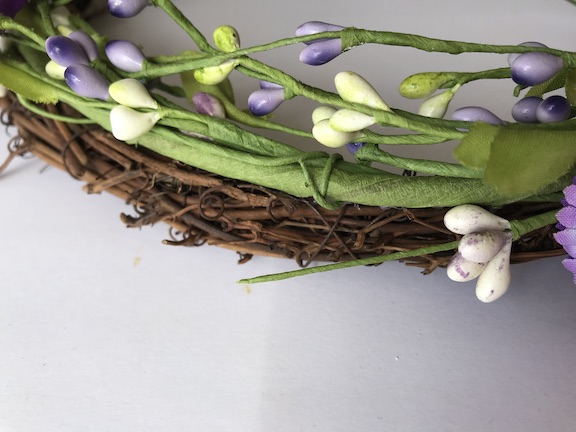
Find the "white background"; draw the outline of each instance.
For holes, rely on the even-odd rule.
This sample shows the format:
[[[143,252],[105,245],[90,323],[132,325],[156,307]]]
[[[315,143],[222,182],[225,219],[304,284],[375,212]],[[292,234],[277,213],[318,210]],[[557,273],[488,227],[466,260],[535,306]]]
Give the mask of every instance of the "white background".
[[[234,283],[241,278],[297,268],[294,262],[260,258],[238,267],[236,253],[211,247],[175,248],[160,244],[168,233],[164,226],[129,231],[119,220],[119,213],[131,210],[112,196],[83,194],[82,184],[36,160],[17,160],[0,178],[0,432],[55,431],[162,432],[191,431],[485,431],[562,432],[576,429],[576,288],[557,258],[513,267],[513,285],[502,299],[486,306],[474,298],[474,283],[460,284],[449,281],[442,270],[423,277],[418,270],[392,262],[375,268],[358,268],[269,284],[245,286]],[[563,0],[539,1],[365,1],[213,2],[207,1],[176,2],[208,34],[219,24],[232,24],[239,30],[244,47],[291,35],[298,24],[313,19],[366,28],[419,33],[442,38],[514,44],[533,39],[564,49],[574,48],[576,8]],[[396,87],[407,74],[428,70],[475,70],[506,65],[505,56],[456,56],[421,54],[411,49],[361,46],[320,69],[298,65],[299,46],[260,58],[331,90],[332,75],[341,69],[355,70],[370,80],[391,105],[414,110],[417,105],[398,96]],[[176,53],[192,46],[157,10],[150,9],[133,20],[102,19],[96,24],[110,35],[142,42],[148,55]],[[451,106],[483,105],[506,119],[512,102],[510,82],[471,85],[460,92]],[[296,101],[283,104],[277,118],[309,129],[308,105]],[[238,99],[241,106],[256,83],[235,75]]]

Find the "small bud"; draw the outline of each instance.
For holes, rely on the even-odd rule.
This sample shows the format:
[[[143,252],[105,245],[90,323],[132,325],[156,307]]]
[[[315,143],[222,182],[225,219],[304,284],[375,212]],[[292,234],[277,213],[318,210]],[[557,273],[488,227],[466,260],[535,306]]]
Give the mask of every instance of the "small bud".
[[[299,60],[303,63],[308,65],[317,66],[327,63],[335,58],[342,53],[342,44],[340,39],[327,39],[325,40],[315,41],[304,48],[300,53]]]
[[[71,14],[68,8],[64,6],[58,6],[51,10],[50,13],[54,26],[57,27],[63,26],[70,27],[71,24],[69,18]]]
[[[432,118],[443,118],[454,95],[460,85],[458,85],[453,88],[447,91],[441,93],[437,95],[432,96],[425,100],[421,105],[418,112],[419,115]]]
[[[87,57],[90,62],[95,61],[99,56],[97,44],[91,36],[86,33],[82,31],[76,30],[69,33],[68,37],[77,43],[85,53]]]
[[[112,40],[107,43],[105,47],[105,52],[108,58],[113,65],[122,70],[128,72],[139,72],[142,68],[145,57],[141,50],[134,44],[125,40]]]
[[[341,98],[346,101],[365,105],[370,107],[387,111],[391,111],[387,104],[383,101],[374,88],[361,76],[353,72],[340,72],[335,77],[335,83],[337,91]]]
[[[158,109],[158,103],[151,97],[146,88],[141,82],[135,79],[127,78],[112,83],[109,87],[109,91],[110,97],[120,104],[126,106],[133,108],[143,108]]]
[[[353,132],[360,131],[376,123],[374,117],[348,109],[340,109],[333,114],[330,119],[330,127],[336,131],[345,132]]]
[[[312,130],[313,135],[318,142],[328,147],[335,148],[342,147],[349,143],[357,140],[362,134],[358,132],[340,132],[335,130],[330,127],[330,119],[324,119],[315,124]]]
[[[447,212],[444,217],[444,223],[447,229],[457,234],[463,235],[487,231],[502,231],[510,229],[510,224],[507,220],[495,215],[481,207],[474,205],[466,204],[454,207]]]
[[[505,243],[507,238],[507,233],[494,231],[488,231],[480,233],[473,233],[464,235],[459,243],[458,250],[464,259],[479,263],[484,263],[489,261],[495,256]]]
[[[66,82],[71,89],[78,94],[85,97],[107,100],[109,96],[108,90],[109,84],[97,71],[89,66],[78,64],[67,67],[64,75]]]
[[[151,3],[147,0],[108,0],[108,10],[110,14],[118,18],[129,18],[137,15]]]
[[[435,72],[425,72],[412,75],[404,79],[400,85],[399,90],[401,95],[407,98],[416,99],[427,97],[431,95],[443,85],[453,80],[457,76],[453,73]]]
[[[62,66],[66,67],[77,64],[88,65],[89,63],[87,56],[79,45],[71,39],[64,36],[57,35],[46,38],[45,45],[46,52],[51,59]]]
[[[479,300],[486,303],[494,301],[501,297],[508,289],[511,283],[510,262],[510,256],[512,244],[512,239],[509,235],[500,251],[487,263],[485,268],[479,276],[476,287],[476,295]]]
[[[206,67],[201,69],[194,70],[194,76],[197,81],[203,84],[210,85],[215,85],[220,83],[225,80],[228,76],[235,68],[238,64],[238,60],[232,59],[217,66]]]
[[[47,62],[45,66],[45,70],[48,75],[49,76],[54,79],[61,80],[63,81],[65,78],[65,72],[67,68],[63,66],[60,65],[52,60],[51,60]]]
[[[158,111],[144,112],[140,112],[126,106],[118,105],[111,110],[110,115],[110,120],[112,132],[115,138],[121,141],[131,141],[151,130],[160,118]]]
[[[461,253],[458,252],[454,254],[447,267],[447,276],[452,280],[458,282],[466,282],[474,279],[479,276],[486,267],[486,263],[479,263],[468,260],[463,257]]]
[[[502,120],[490,111],[482,107],[472,106],[464,107],[458,109],[453,113],[451,117],[453,120],[462,121],[475,122],[477,121],[495,125],[500,125],[505,123]]]
[[[213,35],[214,42],[217,48],[223,52],[230,53],[236,51],[240,49],[240,41],[237,30],[232,27],[227,25],[222,25],[224,26],[220,26],[214,30]]]
[[[210,116],[223,119],[226,117],[226,112],[224,107],[222,103],[219,99],[212,95],[204,92],[196,92],[193,97],[192,100],[196,110],[200,114],[208,115]]]
[[[284,100],[284,88],[273,88],[271,89],[263,89],[252,92],[248,99],[248,106],[251,113],[257,116],[263,116],[269,114],[279,107]]]
[[[329,106],[320,106],[315,109],[312,114],[312,118],[313,124],[316,124],[321,121],[326,119],[330,119],[330,117],[338,110],[334,108]]]

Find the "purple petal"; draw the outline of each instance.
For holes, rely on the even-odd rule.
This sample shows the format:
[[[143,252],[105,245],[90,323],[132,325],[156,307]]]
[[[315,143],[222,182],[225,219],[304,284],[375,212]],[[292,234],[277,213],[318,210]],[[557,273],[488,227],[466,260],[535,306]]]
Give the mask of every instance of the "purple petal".
[[[564,189],[564,191],[563,191],[566,203],[571,206],[576,206],[576,185],[572,184]]]
[[[108,91],[109,83],[94,69],[85,65],[76,64],[68,67],[65,72],[65,80],[69,87],[76,93],[85,97],[107,100],[109,96]]]
[[[137,72],[141,70],[145,58],[141,50],[134,44],[128,41],[122,40],[114,40],[106,43],[105,51],[108,58],[113,65],[126,72]]]
[[[569,228],[576,228],[576,207],[569,206],[561,209],[557,214],[557,219],[564,227]]]
[[[299,58],[302,63],[315,66],[324,64],[330,61],[342,53],[341,39],[328,39],[330,40],[318,41],[305,47],[301,52]]]
[[[68,35],[68,38],[74,41],[79,45],[86,55],[89,61],[95,61],[98,57],[98,48],[96,43],[92,37],[83,31],[78,30],[74,31]]]
[[[562,261],[563,266],[569,271],[573,273],[574,277],[574,282],[576,285],[576,259],[566,259]]]
[[[554,237],[557,242],[562,245],[565,251],[572,257],[576,257],[576,229],[565,229],[559,232],[554,233]]]
[[[27,0],[0,0],[0,14],[3,15],[8,16],[13,18],[27,3]]]
[[[150,4],[148,0],[108,0],[108,10],[110,14],[116,17],[121,18],[129,18],[137,15],[143,10]]]
[[[482,107],[472,106],[464,107],[458,109],[453,113],[451,117],[453,120],[474,122],[477,121],[483,122],[495,125],[503,124],[504,122],[494,114],[490,111]]]
[[[248,105],[252,114],[258,116],[262,116],[270,113],[276,109],[284,100],[284,89],[264,89],[252,92],[248,99]]]
[[[76,64],[88,65],[89,63],[87,56],[79,45],[73,39],[58,35],[47,37],[45,44],[45,48],[47,53],[51,60],[62,66],[67,67]]]

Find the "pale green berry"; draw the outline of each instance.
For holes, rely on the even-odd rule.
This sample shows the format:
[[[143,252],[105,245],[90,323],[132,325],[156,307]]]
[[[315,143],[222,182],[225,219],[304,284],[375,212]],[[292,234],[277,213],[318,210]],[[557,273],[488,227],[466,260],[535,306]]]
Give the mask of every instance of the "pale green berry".
[[[337,111],[337,109],[330,106],[320,106],[315,109],[312,114],[312,118],[313,124],[317,124],[319,122],[323,120],[328,119]]]
[[[231,59],[217,66],[206,67],[201,69],[194,70],[194,76],[197,81],[202,84],[211,85],[215,85],[220,83],[225,80],[234,69],[239,63],[237,59]]]
[[[66,67],[60,65],[52,60],[51,60],[46,63],[45,67],[45,71],[51,78],[64,81],[63,80],[65,79],[64,75],[66,68]]]
[[[125,79],[119,80],[113,83],[109,87],[109,93],[112,98],[113,99],[120,104],[133,108],[143,108],[158,109],[158,103],[151,97],[146,88],[140,81],[130,78]]]
[[[357,132],[343,132],[337,131],[331,128],[329,119],[324,119],[315,124],[312,130],[313,135],[318,142],[328,147],[335,148],[341,147],[356,140],[362,134]]]
[[[374,108],[387,111],[391,111],[387,104],[382,99],[373,87],[362,77],[354,72],[345,71],[338,73],[335,77],[335,83],[337,91],[341,98],[346,101],[365,105]]]
[[[453,88],[447,91],[441,93],[437,95],[432,96],[425,100],[421,105],[418,112],[419,115],[432,118],[442,118],[446,113],[449,104],[460,85],[458,85]]]
[[[345,132],[353,132],[360,131],[376,123],[374,117],[349,109],[340,109],[333,114],[330,118],[330,127],[336,131]]]
[[[431,95],[443,85],[455,79],[457,74],[442,72],[425,72],[412,75],[404,79],[400,85],[399,90],[401,95],[407,98],[418,99],[427,97]]]
[[[160,118],[160,114],[156,111],[146,112],[137,111],[129,107],[122,105],[118,105],[111,110],[110,115],[111,131],[115,138],[121,141],[130,141],[137,138],[151,130]]]
[[[217,48],[222,51],[228,53],[236,51],[240,49],[240,39],[237,31],[233,27],[226,25],[222,25],[214,30],[213,35],[214,42]]]

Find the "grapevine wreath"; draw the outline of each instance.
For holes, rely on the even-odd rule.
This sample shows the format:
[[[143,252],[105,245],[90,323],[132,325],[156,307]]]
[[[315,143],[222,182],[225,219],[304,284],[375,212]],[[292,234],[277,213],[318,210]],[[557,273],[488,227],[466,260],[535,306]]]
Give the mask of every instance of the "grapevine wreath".
[[[576,275],[576,205],[575,163],[576,157],[576,54],[531,41],[517,45],[494,45],[442,40],[409,34],[366,30],[315,21],[303,23],[291,37],[252,47],[241,47],[238,32],[226,24],[215,29],[210,41],[168,0],[103,0],[91,3],[67,0],[0,0],[2,113],[3,123],[16,126],[18,133],[9,143],[10,154],[0,172],[17,156],[31,154],[84,182],[86,193],[110,192],[133,206],[133,213],[121,215],[127,226],[138,227],[162,221],[170,225],[168,245],[199,245],[207,243],[238,251],[242,263],[255,254],[295,259],[302,269],[241,281],[254,283],[356,265],[372,265],[395,259],[424,268],[425,274],[443,266],[451,279],[464,282],[477,279],[476,294],[485,303],[499,298],[510,285],[510,263],[568,254],[562,264]],[[359,70],[342,71],[329,79],[325,88],[316,88],[258,59],[252,55],[294,44],[302,45],[301,62],[317,67],[362,44],[384,44],[452,54],[475,52],[501,55],[501,68],[471,72],[429,71],[407,76],[398,89],[404,97],[423,100],[417,114],[389,106]],[[129,18],[152,6],[170,17],[194,43],[195,48],[177,55],[149,57],[134,41],[109,39],[90,26],[87,13],[95,7],[120,18]],[[512,121],[504,121],[483,107],[460,107],[445,119],[448,105],[459,89],[475,80],[509,79],[517,101],[511,108]],[[316,102],[307,131],[285,125],[270,115],[279,105],[299,96]],[[395,156],[397,145],[437,145],[457,140],[453,162]],[[246,101],[235,101],[229,76],[234,70],[253,79],[255,90]],[[294,136],[311,143],[305,152],[269,135]],[[167,84],[166,76],[180,76],[182,85]],[[354,154],[352,162],[342,158],[345,153]],[[313,262],[332,262],[326,265],[308,266]]]

